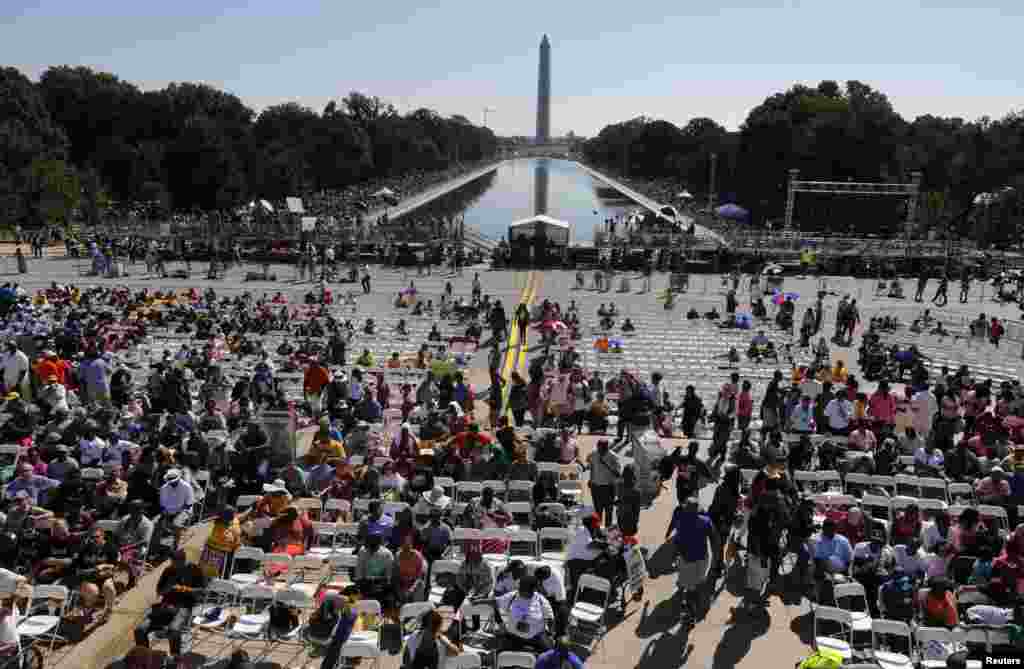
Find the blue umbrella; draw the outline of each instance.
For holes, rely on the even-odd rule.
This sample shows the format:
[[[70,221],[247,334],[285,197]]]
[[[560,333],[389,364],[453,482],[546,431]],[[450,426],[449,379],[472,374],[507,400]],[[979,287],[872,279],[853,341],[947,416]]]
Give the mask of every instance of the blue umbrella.
[[[723,218],[738,220],[744,220],[749,216],[749,212],[745,209],[735,204],[730,203],[720,206],[715,210],[717,215]]]

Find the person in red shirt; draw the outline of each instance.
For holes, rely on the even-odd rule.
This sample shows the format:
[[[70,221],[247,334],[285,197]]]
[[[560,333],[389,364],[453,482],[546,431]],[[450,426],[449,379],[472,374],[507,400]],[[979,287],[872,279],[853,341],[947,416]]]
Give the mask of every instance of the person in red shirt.
[[[742,384],[742,389],[738,395],[736,411],[738,426],[742,434],[746,433],[752,420],[753,408],[754,404],[751,391],[752,386],[750,380],[744,380]]]

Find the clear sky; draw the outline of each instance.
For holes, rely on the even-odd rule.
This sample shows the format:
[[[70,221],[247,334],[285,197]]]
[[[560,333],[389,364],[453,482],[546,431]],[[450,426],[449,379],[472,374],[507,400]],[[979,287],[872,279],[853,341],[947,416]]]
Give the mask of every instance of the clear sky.
[[[79,64],[109,71],[147,90],[175,81],[203,81],[233,92],[255,109],[292,100],[316,109],[354,89],[383,97],[405,112],[425,105],[445,115],[462,114],[480,124],[484,106],[493,108],[487,123],[499,134],[534,134],[538,43],[547,32],[552,42],[552,134],[593,135],[606,124],[644,115],[681,125],[694,116],[708,116],[732,129],[740,126],[750,108],[796,82],[859,79],[887,94],[898,112],[909,120],[923,113],[969,118],[999,116],[1024,108],[1024,1],[1015,0],[949,3],[902,0],[782,0],[777,2],[686,0],[369,0],[175,0],[167,3],[150,0],[1,0],[0,5],[0,63],[15,66],[35,79],[48,65]]]

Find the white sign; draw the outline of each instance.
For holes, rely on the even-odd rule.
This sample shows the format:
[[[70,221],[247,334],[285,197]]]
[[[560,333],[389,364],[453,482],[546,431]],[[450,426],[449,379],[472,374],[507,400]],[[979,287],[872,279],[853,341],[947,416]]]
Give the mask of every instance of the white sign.
[[[301,220],[301,228],[302,232],[314,232],[316,229],[316,217],[303,217]]]
[[[303,214],[305,211],[301,198],[295,197],[286,197],[286,205],[289,213],[296,214]]]

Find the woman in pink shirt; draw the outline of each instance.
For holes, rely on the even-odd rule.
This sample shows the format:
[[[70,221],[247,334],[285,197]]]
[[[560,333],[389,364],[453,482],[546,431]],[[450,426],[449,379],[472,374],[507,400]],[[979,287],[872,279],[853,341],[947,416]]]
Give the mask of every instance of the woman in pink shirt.
[[[889,391],[889,387],[886,380],[880,381],[876,392],[871,395],[869,402],[869,411],[873,419],[885,425],[894,425],[896,412],[896,399]]]

